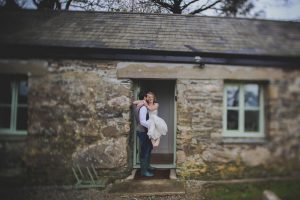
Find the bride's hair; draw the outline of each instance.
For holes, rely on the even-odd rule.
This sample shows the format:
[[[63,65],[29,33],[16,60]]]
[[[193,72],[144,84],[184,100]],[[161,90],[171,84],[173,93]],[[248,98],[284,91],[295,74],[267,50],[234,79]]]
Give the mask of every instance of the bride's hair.
[[[152,102],[157,103],[155,94],[153,92],[149,91],[147,92],[147,96],[148,94],[153,96],[154,100],[154,101]]]

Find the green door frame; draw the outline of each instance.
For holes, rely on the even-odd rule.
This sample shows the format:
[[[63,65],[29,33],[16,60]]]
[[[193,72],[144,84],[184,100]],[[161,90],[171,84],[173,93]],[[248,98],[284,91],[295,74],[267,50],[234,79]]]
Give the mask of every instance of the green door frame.
[[[172,169],[176,168],[176,125],[177,125],[176,120],[177,119],[176,102],[177,92],[176,87],[176,82],[175,80],[174,87],[174,131],[173,143],[174,141],[173,150],[173,163],[171,164],[151,164],[152,166],[156,168],[167,169]],[[137,147],[139,146],[139,140],[137,139],[136,130],[136,121],[133,117],[134,131],[134,137],[133,160],[133,168],[140,168],[139,159],[139,152]],[[134,91],[133,91],[135,99],[137,99],[140,91],[140,81],[138,80],[133,80],[133,87]]]

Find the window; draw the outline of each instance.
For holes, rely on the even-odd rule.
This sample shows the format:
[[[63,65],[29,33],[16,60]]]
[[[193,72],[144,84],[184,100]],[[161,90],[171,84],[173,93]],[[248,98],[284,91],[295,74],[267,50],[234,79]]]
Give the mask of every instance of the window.
[[[224,90],[224,96],[223,103],[224,107],[223,114],[223,136],[228,137],[264,137],[264,107],[263,88],[260,84],[254,83],[226,83]]]
[[[1,91],[0,98],[0,134],[27,134],[27,123],[28,115],[27,117],[28,105],[27,101],[28,91],[28,85],[27,78],[23,76],[0,75],[0,93]]]

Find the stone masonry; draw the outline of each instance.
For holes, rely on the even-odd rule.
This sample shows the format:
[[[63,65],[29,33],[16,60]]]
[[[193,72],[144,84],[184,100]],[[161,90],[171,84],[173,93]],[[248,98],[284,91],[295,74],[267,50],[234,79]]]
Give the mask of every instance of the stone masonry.
[[[222,113],[223,87],[224,79],[210,80],[177,80],[178,95],[177,110],[178,115],[177,128],[177,173],[181,178],[192,179],[220,179],[250,177],[261,177],[279,175],[288,175],[300,169],[300,114],[300,87],[299,70],[283,70],[283,74],[282,78],[278,78],[266,77],[267,82],[265,85],[265,112],[266,118],[265,122],[266,130],[266,135],[263,143],[257,143],[247,139],[240,139],[238,143],[233,142],[229,143],[222,141]],[[274,69],[274,73],[281,70]]]
[[[111,62],[73,61],[49,61],[48,75],[29,78],[29,117],[28,142],[24,160],[25,164],[34,175],[38,172],[41,174],[51,174],[49,178],[48,182],[64,182],[67,175],[72,181],[73,175],[71,169],[72,166],[78,166],[84,167],[93,165],[99,173],[108,176],[115,176],[128,170],[128,146],[127,144],[130,126],[131,82],[128,80],[117,80],[116,75],[115,64]],[[43,175],[41,179],[46,178]]]
[[[143,70],[142,76],[164,79],[176,79],[177,96],[176,165],[176,171],[179,179],[219,179],[289,175],[300,169],[300,71],[293,69],[242,67],[234,66],[207,66],[202,69],[194,66],[177,64],[173,67],[167,64],[156,65],[155,63],[148,67],[146,63],[129,68],[124,65],[118,70],[118,62],[103,61],[59,60],[48,60],[47,74],[35,76],[29,76],[29,119],[28,134],[18,147],[18,159],[22,160],[18,167],[22,168],[26,176],[24,184],[73,184],[75,180],[71,170],[71,166],[78,165],[84,167],[93,165],[101,175],[109,177],[113,179],[126,177],[132,168],[132,119],[130,107],[133,94],[133,85],[131,77],[125,78],[134,69],[134,76],[139,76],[136,72],[140,66]],[[265,121],[266,135],[263,141],[258,142],[245,139],[234,140],[229,143],[224,140],[222,132],[223,91],[225,80],[250,81],[263,81],[265,94]],[[7,150],[15,148],[16,142],[7,141],[5,145]],[[7,159],[7,166],[11,167],[16,158]],[[0,148],[2,155],[8,155],[3,150],[3,144]],[[118,78],[118,72],[124,77]],[[157,73],[170,71],[173,73]]]

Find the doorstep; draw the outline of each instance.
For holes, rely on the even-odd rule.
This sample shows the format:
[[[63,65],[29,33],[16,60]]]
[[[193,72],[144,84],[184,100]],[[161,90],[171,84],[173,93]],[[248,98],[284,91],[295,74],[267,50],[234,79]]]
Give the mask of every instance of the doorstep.
[[[185,194],[185,185],[184,181],[173,180],[167,179],[151,179],[149,180],[126,180],[122,182],[118,182],[113,184],[109,190],[108,192],[111,193],[115,193],[125,195],[123,194],[128,194],[136,196],[146,196],[161,195],[159,196],[168,195],[174,195]]]
[[[148,177],[141,177],[139,173],[140,173],[140,169],[133,169],[131,175],[126,178],[126,180],[131,180],[135,179],[136,180],[141,180],[158,179],[166,179],[177,180],[176,171],[175,169],[158,169],[154,170],[154,176],[152,177],[146,178]]]

